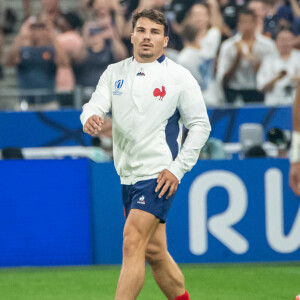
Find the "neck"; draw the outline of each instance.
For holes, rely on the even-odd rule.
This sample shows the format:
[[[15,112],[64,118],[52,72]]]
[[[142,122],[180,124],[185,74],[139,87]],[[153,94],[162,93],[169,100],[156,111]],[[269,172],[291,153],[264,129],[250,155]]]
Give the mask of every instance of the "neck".
[[[151,63],[159,59],[163,54],[163,52],[159,54],[159,55],[151,57],[147,58],[149,57],[141,57],[136,53],[134,53],[134,57],[137,62],[140,63]]]
[[[283,53],[280,53],[280,57],[283,59],[288,59],[290,57],[291,53],[292,52],[287,52]]]
[[[201,48],[199,44],[199,42],[197,39],[196,41],[185,43],[185,47],[195,48],[196,49],[200,49]]]
[[[242,34],[242,39],[247,41],[251,41],[255,39],[255,33],[244,33],[246,34]]]

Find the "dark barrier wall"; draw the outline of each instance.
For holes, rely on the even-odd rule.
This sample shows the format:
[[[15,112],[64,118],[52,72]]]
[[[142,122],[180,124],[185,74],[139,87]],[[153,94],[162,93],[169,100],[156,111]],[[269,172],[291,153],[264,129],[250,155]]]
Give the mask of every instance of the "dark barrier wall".
[[[0,161],[0,266],[49,265],[85,265],[91,263],[90,217],[89,190],[89,160],[52,160],[50,161]]]
[[[190,263],[209,262],[244,262],[277,261],[291,261],[300,260],[300,199],[294,196],[288,185],[288,179],[289,161],[282,159],[249,159],[241,161],[237,160],[229,161],[199,161],[195,168],[184,177],[171,208],[167,223],[168,241],[170,252],[178,262]],[[92,177],[94,212],[94,262],[108,264],[121,262],[121,254],[123,221],[120,186],[112,164],[100,164],[92,163]]]
[[[52,112],[0,112],[0,148],[9,147],[33,147],[50,146],[91,145],[91,140],[88,135],[83,133],[81,124],[79,119],[80,111],[72,110],[64,110]],[[239,127],[242,123],[249,122],[253,122],[262,124],[266,132],[272,127],[278,127],[284,129],[291,129],[292,124],[291,111],[291,107],[252,107],[229,109],[209,109],[208,112],[212,128],[211,137],[215,137],[220,139],[225,142],[238,142],[238,137]]]

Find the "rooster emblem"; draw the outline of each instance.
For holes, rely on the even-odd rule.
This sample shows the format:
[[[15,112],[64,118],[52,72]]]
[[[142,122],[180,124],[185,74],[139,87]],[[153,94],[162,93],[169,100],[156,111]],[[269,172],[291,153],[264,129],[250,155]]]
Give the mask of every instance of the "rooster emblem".
[[[159,99],[161,102],[166,94],[166,91],[164,86],[163,85],[161,91],[159,88],[155,88],[153,92],[153,95],[156,97],[160,96],[159,97]]]

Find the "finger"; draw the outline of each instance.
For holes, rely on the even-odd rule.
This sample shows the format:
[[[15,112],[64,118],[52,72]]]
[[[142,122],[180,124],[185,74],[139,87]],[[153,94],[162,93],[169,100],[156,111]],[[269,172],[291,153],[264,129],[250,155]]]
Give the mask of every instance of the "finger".
[[[155,192],[157,192],[161,189],[165,182],[165,181],[162,177],[162,180],[161,178],[157,185],[155,189]]]
[[[159,195],[159,198],[162,198],[169,188],[170,187],[170,183],[167,181],[164,185]]]
[[[90,132],[94,132],[95,130],[95,129],[89,122],[88,124],[87,122],[86,127]]]
[[[169,188],[169,191],[167,197],[166,195],[166,199],[168,199],[173,195],[175,186],[174,185],[173,183]]]
[[[96,115],[94,115],[91,119],[97,123],[99,125],[103,124],[104,122],[104,120],[98,116]]]
[[[94,129],[91,125],[87,124],[87,133],[91,135],[92,136],[94,136],[98,134],[98,133],[97,129]]]
[[[100,131],[101,131],[101,125],[96,122],[97,121],[91,120],[90,119],[90,124],[96,129]]]
[[[158,182],[162,179],[164,171],[163,171],[158,175],[157,182]]]

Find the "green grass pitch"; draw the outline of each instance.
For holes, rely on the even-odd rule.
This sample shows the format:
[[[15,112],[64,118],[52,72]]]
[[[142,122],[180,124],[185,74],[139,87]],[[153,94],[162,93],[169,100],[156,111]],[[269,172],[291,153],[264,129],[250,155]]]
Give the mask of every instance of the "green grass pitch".
[[[300,262],[294,263],[258,264],[214,264],[180,265],[186,280],[186,285],[192,300],[245,300],[272,299],[293,300],[300,292]],[[6,300],[109,300],[113,300],[119,273],[121,266],[93,266],[87,267],[31,268],[10,268],[0,269],[0,300]],[[156,285],[152,277],[150,268],[146,266],[146,275],[144,287],[138,299],[143,300],[160,300],[165,298]]]

